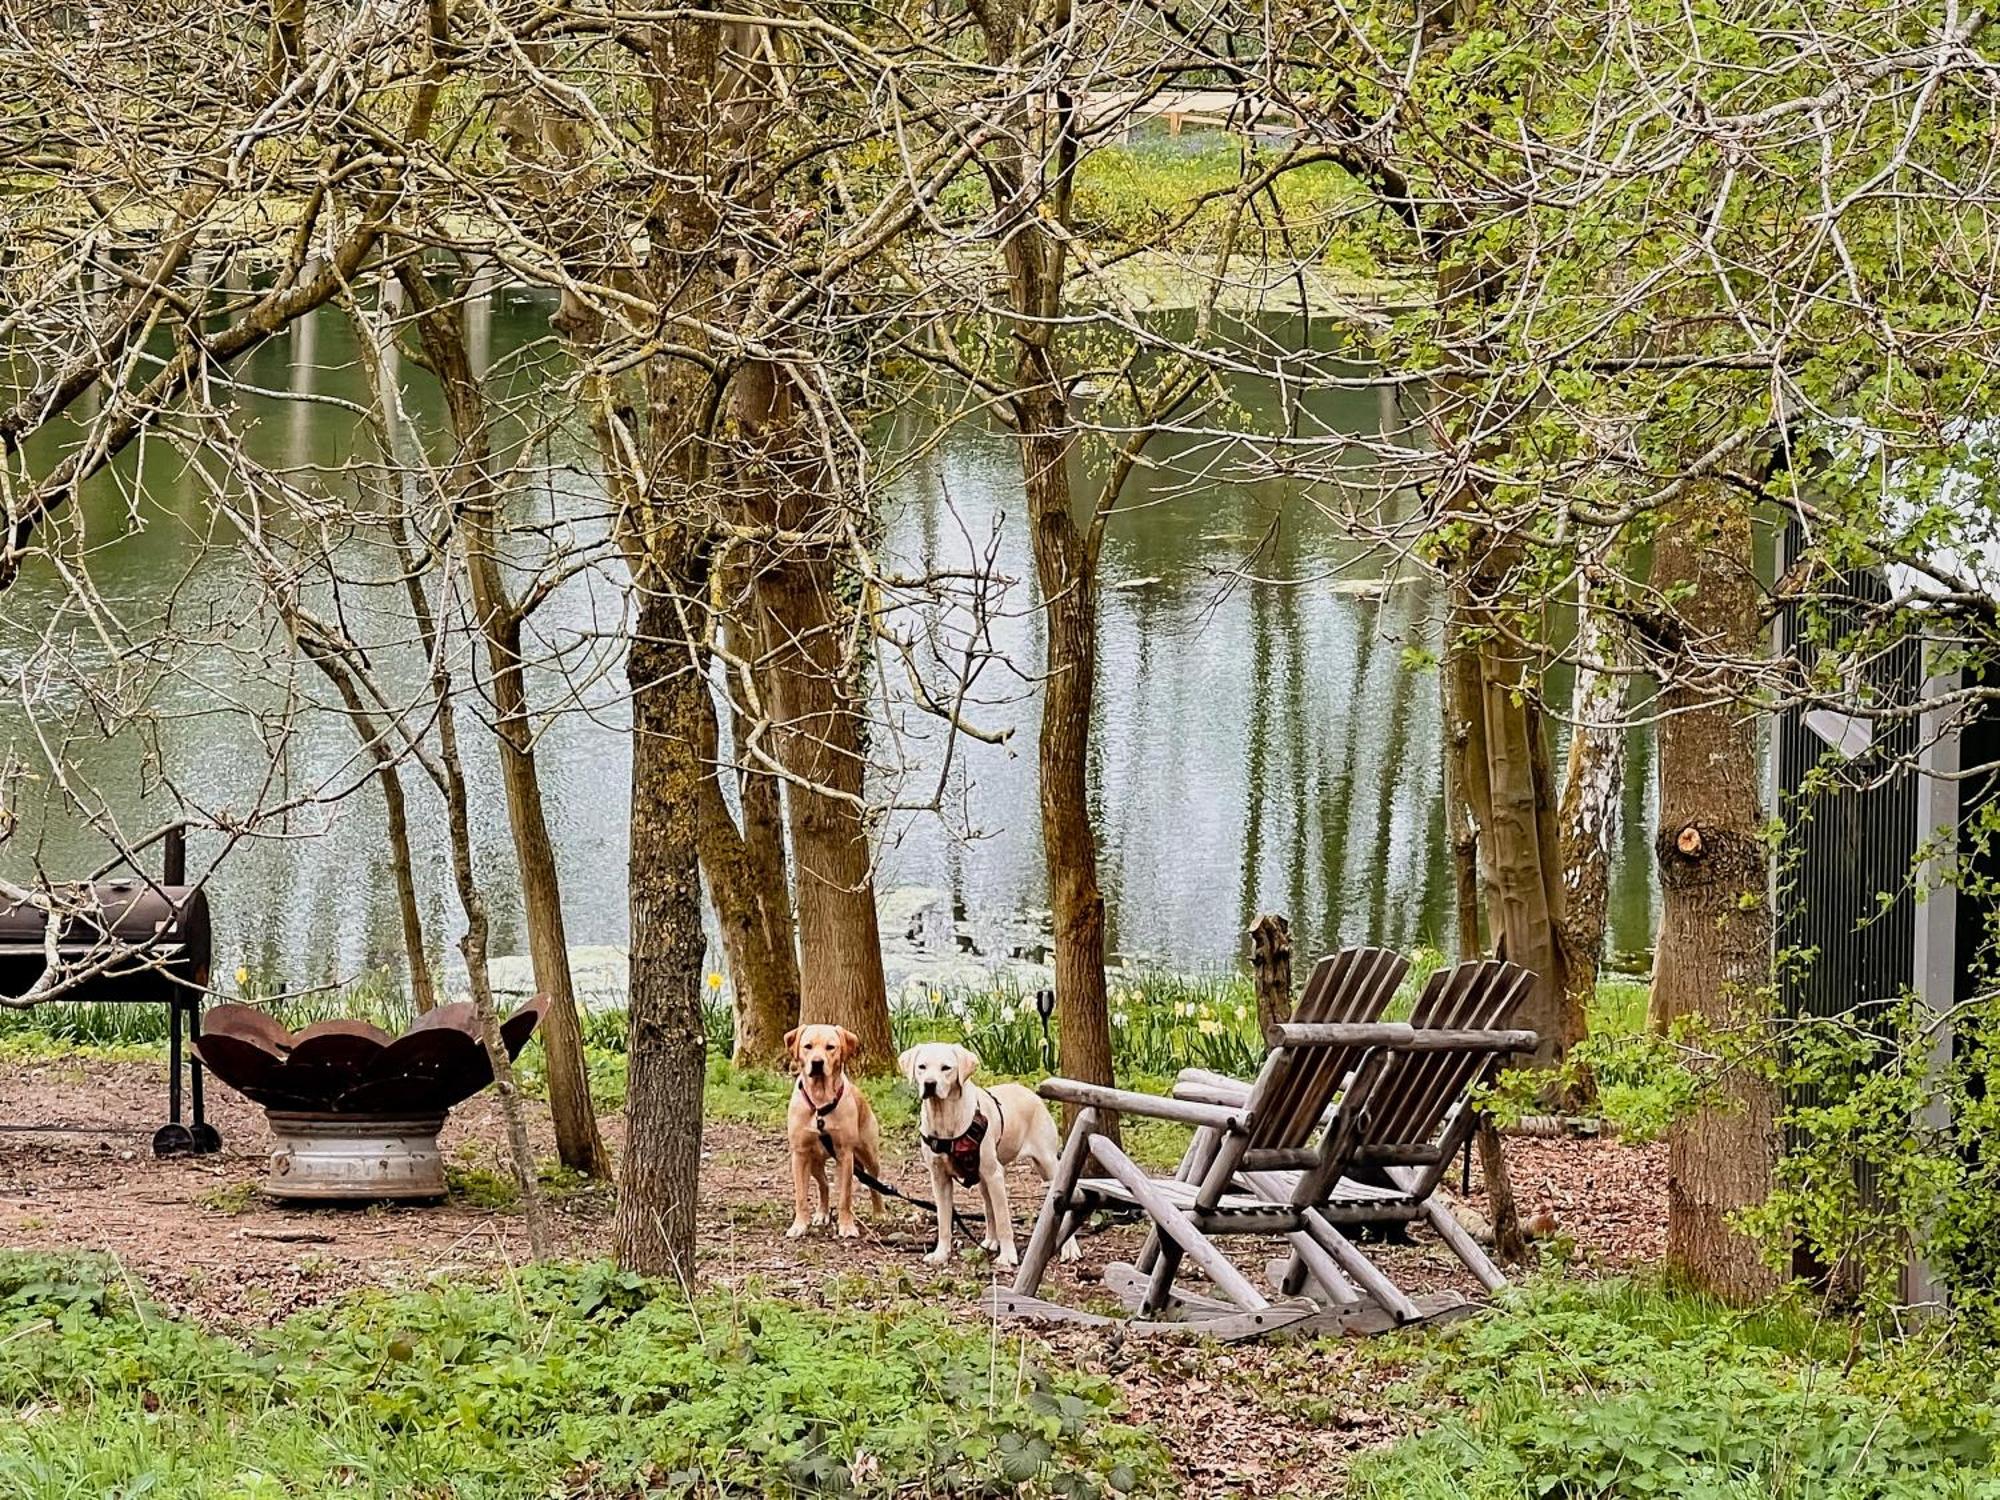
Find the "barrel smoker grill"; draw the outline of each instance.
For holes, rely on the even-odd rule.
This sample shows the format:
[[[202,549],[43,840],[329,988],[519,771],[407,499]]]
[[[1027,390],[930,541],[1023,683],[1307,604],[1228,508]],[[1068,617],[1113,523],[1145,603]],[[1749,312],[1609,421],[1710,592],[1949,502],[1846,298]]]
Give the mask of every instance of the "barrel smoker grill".
[[[45,1003],[146,1003],[167,1005],[170,1018],[169,1120],[154,1133],[153,1148],[157,1156],[210,1153],[220,1149],[220,1134],[205,1120],[202,1069],[198,1057],[184,1054],[183,1032],[191,1046],[201,1035],[202,1008],[210,972],[212,939],[208,899],[200,888],[133,877],[102,880],[61,891],[57,957],[68,972],[85,977]],[[0,901],[0,992],[18,996],[33,986],[46,970],[46,915],[32,904]],[[191,1120],[183,1121],[182,1068],[186,1064]]]

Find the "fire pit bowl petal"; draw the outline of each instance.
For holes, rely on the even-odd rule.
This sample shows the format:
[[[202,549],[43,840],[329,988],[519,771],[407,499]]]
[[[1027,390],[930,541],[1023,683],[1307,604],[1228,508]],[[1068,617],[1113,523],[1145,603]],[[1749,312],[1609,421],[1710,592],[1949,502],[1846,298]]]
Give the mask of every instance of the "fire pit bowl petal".
[[[359,1085],[387,1084],[390,1080],[403,1079],[412,1092],[410,1097],[443,1098],[455,1105],[493,1081],[482,1045],[473,1037],[449,1026],[410,1031],[394,1042],[362,1072]],[[380,1090],[371,1090],[371,1095],[379,1096]]]
[[[313,1023],[300,1030],[294,1039],[294,1046],[317,1037],[331,1035],[370,1039],[383,1048],[393,1041],[392,1034],[367,1020],[336,1018]]]
[[[510,1060],[517,1057],[545,1016],[549,1003],[549,996],[539,995],[522,1005],[501,1023],[502,1036]]]
[[[286,1065],[287,1069],[312,1068],[326,1069],[341,1075],[344,1087],[363,1074],[369,1066],[387,1050],[388,1040],[334,1031],[324,1031],[314,1035],[301,1033]]]
[[[476,1037],[478,1029],[476,1009],[470,1001],[459,1001],[435,1007],[430,1011],[418,1017],[404,1033],[404,1037],[433,1030],[444,1029],[456,1031],[468,1037]]]
[[[294,1039],[292,1033],[263,1009],[234,1002],[208,1008],[202,1012],[202,1026],[205,1034],[227,1036],[256,1047],[274,1058],[281,1058],[291,1049]]]
[[[286,1100],[277,1107],[295,1107],[283,1083],[284,1060],[257,1044],[230,1032],[206,1032],[193,1043],[200,1060],[222,1081],[259,1104],[271,1104],[274,1099]]]

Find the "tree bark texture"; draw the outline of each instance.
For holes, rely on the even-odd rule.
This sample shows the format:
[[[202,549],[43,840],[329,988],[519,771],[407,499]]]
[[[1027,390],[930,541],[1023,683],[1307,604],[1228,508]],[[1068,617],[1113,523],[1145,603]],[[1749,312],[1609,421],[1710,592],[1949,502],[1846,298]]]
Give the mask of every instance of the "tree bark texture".
[[[1730,695],[1738,685],[1726,661],[1755,655],[1761,648],[1749,508],[1718,487],[1704,488],[1658,531],[1653,564],[1653,588],[1693,587],[1678,607],[1683,647],[1663,671],[1658,751],[1660,822],[1655,848],[1662,890],[1662,914],[1654,971],[1653,1013],[1663,1026],[1688,1016],[1731,1049],[1761,1049],[1768,1040],[1771,1015],[1771,920],[1754,717]],[[1701,1107],[1669,1130],[1667,1255],[1670,1266],[1703,1290],[1734,1300],[1750,1300],[1772,1290],[1777,1278],[1752,1241],[1729,1225],[1730,1215],[1763,1201],[1770,1189],[1777,1148],[1775,1087],[1749,1069],[1725,1062],[1710,1077]]]
[[[713,732],[713,703],[699,665],[705,658],[709,554],[714,517],[704,504],[712,382],[698,360],[661,354],[646,366],[647,428],[644,474],[614,479],[619,533],[633,577],[633,636],[626,661],[633,725],[631,829],[627,1140],[613,1230],[614,1252],[622,1267],[691,1283],[695,1269],[706,1045],[702,1013],[705,947],[701,918],[698,809],[705,735]],[[710,18],[664,21],[647,32],[651,136],[659,183],[648,198],[646,281],[662,309],[706,316],[713,306],[715,254],[715,112],[722,27]],[[701,352],[704,341],[697,323],[683,336]]]
[[[874,890],[872,849],[865,800],[866,765],[862,717],[854,701],[855,674],[847,621],[852,612],[837,599],[831,536],[819,541],[811,528],[830,528],[831,517],[822,515],[805,520],[805,540],[785,545],[761,568],[756,591],[763,605],[766,655],[778,713],[775,750],[790,779],[784,797],[790,828],[798,920],[801,1023],[846,1025],[860,1040],[859,1058],[867,1071],[888,1069],[894,1058]]]
[[[714,713],[704,723],[703,766],[698,812],[702,868],[715,911],[733,990],[735,1031],[732,1059],[739,1066],[779,1066],[784,1058],[783,1037],[800,1022],[799,974],[783,841],[782,813],[776,780],[771,774],[746,767],[738,775],[741,827],[729,808],[722,786],[729,769],[720,756]],[[755,658],[754,634],[743,638],[737,657]],[[738,755],[749,727],[737,716]]]
[[[1623,720],[1624,678],[1614,670],[1622,656],[1617,622],[1592,602],[1587,580],[1579,585],[1578,667],[1573,693],[1573,723],[1557,820],[1564,896],[1560,929],[1572,1012],[1587,1021],[1601,964],[1606,930],[1611,859],[1624,783],[1626,736]],[[1567,1104],[1573,1110],[1588,1106],[1591,1089],[1587,1086]]]
[[[1290,1019],[1294,1008],[1293,981],[1293,947],[1288,923],[1282,915],[1264,914],[1250,928],[1251,958],[1259,1023],[1268,1043],[1274,1032],[1274,1028]]]
[[[702,1014],[704,948],[697,852],[697,801],[705,770],[699,754],[702,723],[713,715],[707,686],[690,663],[677,610],[664,594],[642,596],[627,668],[633,703],[627,1140],[613,1233],[616,1256],[624,1267],[689,1281],[694,1273],[706,1045]]]
[[[456,308],[437,299],[414,265],[406,263],[399,278],[416,314],[420,343],[446,400],[457,448],[452,467],[452,483],[475,618],[484,644],[499,761],[518,873],[535,986],[550,1001],[540,1029],[547,1065],[549,1097],[559,1158],[569,1170],[607,1180],[612,1171],[591,1098],[563,915],[556,852],[547,826],[522,657],[523,616],[505,584],[500,555],[500,504],[484,392],[470,360]]]

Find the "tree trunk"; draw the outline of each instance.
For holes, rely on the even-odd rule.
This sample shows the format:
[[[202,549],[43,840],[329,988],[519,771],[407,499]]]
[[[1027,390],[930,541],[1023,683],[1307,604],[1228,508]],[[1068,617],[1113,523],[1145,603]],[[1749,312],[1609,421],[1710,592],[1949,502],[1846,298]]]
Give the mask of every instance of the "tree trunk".
[[[1445,798],[1447,833],[1456,891],[1459,962],[1470,962],[1483,956],[1479,902],[1482,815],[1473,809],[1490,805],[1484,700],[1478,654],[1461,636],[1465,613],[1456,589],[1446,616],[1441,672],[1445,731]],[[1476,1139],[1496,1253],[1504,1262],[1524,1259],[1527,1248],[1500,1133],[1483,1115],[1477,1125]]]
[[[559,1158],[570,1170],[608,1181],[613,1167],[600,1133],[591,1096],[564,923],[556,858],[544,811],[519,655],[520,625],[510,608],[475,581],[472,594],[485,634],[495,713],[495,728],[511,833],[516,853],[535,987],[550,1000],[540,1029],[546,1057],[549,1095]],[[495,565],[488,586],[499,583]]]
[[[484,392],[469,357],[456,307],[439,302],[415,266],[406,261],[399,274],[402,290],[416,312],[420,342],[445,398],[457,445],[451,475],[474,613],[485,646],[502,778],[518,869],[535,986],[550,1001],[540,1029],[547,1063],[549,1096],[559,1158],[568,1169],[608,1180],[612,1164],[599,1130],[590,1093],[561,902],[559,873],[540,788],[521,648],[523,618],[506,588],[499,555],[500,492],[495,476]]]
[[[791,547],[762,571],[757,589],[765,607],[766,648],[779,717],[775,740],[778,757],[791,778],[784,795],[791,835],[799,936],[800,1022],[845,1025],[860,1039],[859,1056],[866,1070],[887,1070],[895,1061],[873,883],[873,861],[864,799],[866,766],[860,715],[851,700],[853,669],[843,645],[831,556],[817,541]]]
[[[697,799],[704,772],[699,753],[700,725],[713,717],[707,686],[693,669],[672,601],[654,593],[642,596],[627,668],[633,703],[627,1141],[613,1235],[617,1260],[626,1268],[691,1281],[695,1267],[695,1238],[706,1056],[702,1009],[704,953],[698,861]]]
[[[417,637],[428,662],[438,744],[436,762],[424,765],[445,798],[449,854],[466,927],[460,945],[482,1041],[494,1079],[534,1258],[547,1258],[551,1248],[532,1144],[501,1031],[488,971],[488,910],[476,876],[469,822],[469,799],[456,734],[455,702],[445,621],[440,620],[425,590],[425,562],[412,537],[412,499],[426,466],[424,456],[403,410],[393,339],[384,323],[364,322],[361,333],[364,366],[381,413],[385,455],[396,476],[389,488],[391,535]],[[385,311],[394,305],[395,281],[386,279],[382,287]],[[456,596],[455,581],[445,566],[444,598]],[[405,738],[413,754],[422,755],[421,743],[412,735]]]
[[[704,969],[698,814],[704,732],[713,729],[713,704],[699,667],[707,647],[706,605],[713,513],[706,504],[707,457],[714,386],[700,358],[704,341],[697,322],[683,336],[697,348],[695,359],[657,353],[646,366],[647,426],[644,468],[623,464],[604,413],[594,419],[618,511],[618,532],[632,575],[634,629],[626,665],[632,708],[632,763],[627,1140],[613,1234],[615,1256],[624,1268],[693,1281],[707,1049],[701,1006]],[[645,285],[664,310],[706,316],[714,295],[716,208],[713,200],[716,91],[722,27],[710,18],[664,21],[646,33],[651,136],[658,183],[647,201]]]
[[[1561,927],[1571,1013],[1587,1022],[1601,963],[1606,930],[1611,856],[1625,774],[1624,678],[1611,669],[1618,663],[1620,634],[1615,622],[1592,602],[1587,580],[1579,584],[1578,666],[1573,695],[1573,725],[1557,821],[1564,892]],[[1594,1092],[1586,1079],[1567,1103],[1572,1112],[1589,1106]]]
[[[1518,685],[1512,666],[1489,644],[1479,650],[1489,802],[1479,819],[1482,827],[1481,862],[1487,878],[1489,920],[1499,953],[1536,974],[1536,981],[1514,1024],[1536,1030],[1540,1038],[1533,1065],[1554,1068],[1582,1033],[1581,1018],[1572,1005],[1563,949],[1559,937],[1564,898],[1554,825],[1555,797],[1546,734],[1538,703]]]
[[[1485,754],[1482,698],[1476,654],[1460,644],[1460,609],[1455,600],[1448,608],[1440,679],[1445,753],[1444,782],[1445,841],[1452,867],[1457,948],[1461,961],[1476,958],[1485,952],[1481,931],[1479,849],[1481,825],[1474,808],[1486,805]]]
[[[1074,522],[1067,470],[1068,438],[1060,388],[1044,381],[1040,389],[1016,399],[1034,555],[1047,626],[1046,665],[1038,746],[1041,829],[1051,897],[1060,1071],[1064,1077],[1108,1086],[1114,1082],[1105,969],[1105,908],[1098,882],[1095,837],[1088,806],[1087,762],[1094,684],[1097,567]]]
[[[1654,976],[1654,1013],[1665,1026],[1687,1016],[1731,1049],[1760,1050],[1769,1039],[1772,994],[1767,852],[1762,841],[1755,719],[1731,694],[1741,686],[1728,663],[1761,650],[1748,506],[1719,487],[1705,487],[1656,534],[1652,586],[1660,592],[1692,586],[1677,610],[1684,627],[1683,649],[1663,674],[1658,753],[1660,825],[1655,843],[1663,900]],[[1730,1215],[1765,1200],[1776,1161],[1776,1089],[1745,1066],[1724,1061],[1708,1079],[1702,1106],[1668,1131],[1668,1264],[1699,1288],[1733,1300],[1751,1300],[1775,1288],[1776,1277],[1753,1241],[1730,1226]]]
[[[1062,68],[1072,20],[1068,0],[1059,0],[1045,13],[1013,0],[971,8],[996,75],[1017,80],[1021,91],[1005,113],[1006,134],[989,145],[981,159],[1006,232],[1001,242],[1015,355],[1008,409],[1017,436],[1036,575],[1047,629],[1038,746],[1041,832],[1051,900],[1060,1070],[1066,1077],[1106,1085],[1114,1082],[1105,973],[1105,914],[1087,792],[1088,752],[1094,689],[1098,571],[1103,532],[1120,481],[1110,480],[1079,530],[1068,471],[1074,434],[1056,335],[1063,318],[1063,270],[1078,141],[1067,95],[1056,96],[1056,109],[1038,117],[1029,109],[1028,69]],[[1114,470],[1127,473],[1137,450],[1127,448]],[[1098,1129],[1115,1137],[1115,1117],[1105,1115]]]
[[[742,815],[742,839],[755,906],[757,955],[771,967],[768,981],[753,986],[747,1002],[739,997],[738,1060],[781,1066],[784,1061],[783,1035],[800,1023],[800,982],[795,913],[792,901],[785,843],[785,817],[776,776],[750,768],[739,775],[739,799]]]
[[[383,792],[392,877],[395,882],[413,1005],[420,1015],[436,1007],[437,999],[425,944],[409,840],[406,802],[399,767],[349,666],[327,645],[310,639],[294,613],[287,622],[305,655],[317,664],[341,694],[357,734],[375,766],[376,776]]]
[[[531,1256],[538,1260],[548,1259],[552,1249],[534,1154],[511,1063],[502,1034],[488,970],[488,913],[473,870],[465,783],[455,737],[448,679],[438,674],[439,709],[437,721],[440,758],[446,770],[448,827],[455,877],[467,926],[460,943],[483,1045],[492,1070],[529,1235]]]
[[[853,699],[859,673],[852,639],[865,631],[840,598],[835,554],[840,534],[839,497],[804,432],[784,375],[771,364],[758,363],[738,375],[735,408],[751,458],[740,466],[745,504],[755,524],[782,536],[759,562],[747,606],[755,621],[768,706],[777,713],[770,740],[789,778],[783,802],[791,836],[798,942],[798,1022],[846,1026],[859,1040],[857,1055],[865,1072],[891,1069],[895,1054],[883,969],[866,793],[866,760],[862,716]],[[767,815],[776,797],[772,787],[758,810]]]
[[[426,947],[414,875],[405,798],[400,774],[392,763],[383,768],[380,778],[384,798],[386,828],[413,1005],[420,1015],[436,1007],[437,996]]]
[[[1476,1128],[1476,1140],[1489,1216],[1494,1235],[1495,1254],[1504,1262],[1519,1263],[1527,1259],[1528,1241],[1522,1228],[1509,1170],[1505,1159],[1503,1138],[1491,1120],[1481,1115]]]
[[[728,769],[720,759],[714,713],[705,717],[698,813],[702,868],[715,910],[733,990],[735,1031],[732,1061],[739,1066],[777,1066],[784,1060],[784,1034],[800,1023],[799,975],[783,844],[782,816],[775,777],[746,768],[738,779],[742,827],[731,813],[721,786]],[[747,728],[738,717],[738,753]],[[754,657],[754,649],[737,655]]]

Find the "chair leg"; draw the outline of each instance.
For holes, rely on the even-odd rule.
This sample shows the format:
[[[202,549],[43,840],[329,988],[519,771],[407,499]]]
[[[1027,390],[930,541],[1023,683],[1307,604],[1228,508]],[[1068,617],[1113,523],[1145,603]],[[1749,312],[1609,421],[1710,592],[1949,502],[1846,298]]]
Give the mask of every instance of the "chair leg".
[[[1157,1230],[1149,1238],[1149,1244],[1159,1241],[1158,1253],[1150,1269],[1150,1279],[1145,1300],[1140,1309],[1141,1317],[1155,1317],[1168,1305],[1182,1258],[1181,1247],[1160,1235]]]
[[[1445,1244],[1452,1249],[1471,1273],[1478,1279],[1488,1292],[1496,1292],[1508,1285],[1505,1276],[1477,1242],[1446,1206],[1430,1199],[1423,1206],[1427,1221]]]
[[[1048,1187],[1043,1207],[1016,1275],[1013,1290],[1016,1295],[1035,1295],[1050,1259],[1062,1242],[1061,1234],[1071,1216],[1069,1204],[1090,1154],[1090,1141],[1098,1120],[1098,1111],[1088,1108],[1079,1112]]]
[[[1280,1289],[1287,1295],[1298,1295],[1308,1275],[1336,1304],[1352,1307],[1363,1299],[1332,1257],[1309,1233],[1298,1231],[1288,1236],[1294,1250]]]
[[[1091,1151],[1110,1174],[1118,1180],[1159,1227],[1207,1276],[1225,1296],[1250,1312],[1263,1311],[1271,1304],[1257,1289],[1161,1191],[1116,1144],[1099,1135],[1091,1139]]]
[[[1419,1321],[1422,1313],[1407,1296],[1342,1234],[1316,1211],[1308,1211],[1305,1216],[1307,1231],[1355,1282],[1401,1322]]]
[[[1215,1156],[1220,1137],[1217,1131],[1209,1127],[1200,1127],[1195,1132],[1176,1172],[1177,1181],[1198,1182],[1204,1178]],[[1156,1226],[1151,1228],[1134,1264],[1140,1273],[1152,1273],[1165,1242]]]

